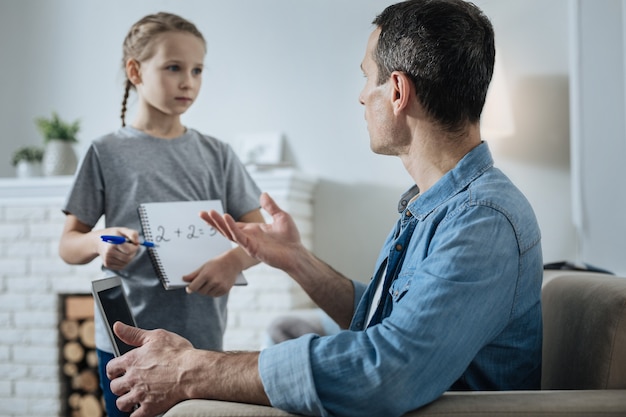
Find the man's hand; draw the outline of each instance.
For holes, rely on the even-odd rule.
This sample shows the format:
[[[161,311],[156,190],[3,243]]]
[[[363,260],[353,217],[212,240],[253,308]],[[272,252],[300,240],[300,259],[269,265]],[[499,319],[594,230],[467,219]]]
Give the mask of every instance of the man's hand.
[[[270,405],[258,372],[258,352],[235,352],[225,353],[194,349],[189,341],[173,333],[163,330],[144,330],[116,322],[114,326],[114,333],[124,342],[136,348],[119,357],[112,360],[107,364],[107,375],[111,380],[111,391],[119,396],[116,404],[120,410],[130,412],[132,417],[152,417],[165,412],[179,402],[187,399],[198,398],[243,402]]]
[[[237,222],[228,214],[223,215],[213,210],[209,212],[202,212],[200,217],[230,240],[236,243],[252,257],[271,266],[281,269],[288,272],[293,269],[297,251],[306,251],[301,242],[300,235],[295,223],[290,215],[282,210],[267,193],[262,193],[260,200],[261,207],[272,217],[273,222],[269,224],[259,223],[245,223]]]
[[[117,322],[114,326],[114,330],[120,339],[129,345],[139,347],[124,355],[109,362],[107,366],[107,374],[111,381],[111,390],[120,397],[116,403],[120,410],[130,412],[137,408],[132,414],[133,417],[141,417],[154,416],[166,411],[174,405],[187,397],[184,390],[187,385],[194,383],[185,379],[185,367],[192,367],[193,363],[188,362],[188,354],[194,350],[190,342],[176,334],[162,330],[149,331],[136,328]]]
[[[344,328],[348,327],[352,318],[354,299],[354,288],[352,282],[319,259],[302,244],[297,226],[290,215],[281,209],[267,193],[262,193],[260,200],[261,206],[272,218],[272,223],[245,223],[237,222],[228,214],[221,215],[215,211],[201,212],[200,216],[209,224],[229,239],[236,243],[252,257],[273,267],[283,270],[299,284],[315,303]]]

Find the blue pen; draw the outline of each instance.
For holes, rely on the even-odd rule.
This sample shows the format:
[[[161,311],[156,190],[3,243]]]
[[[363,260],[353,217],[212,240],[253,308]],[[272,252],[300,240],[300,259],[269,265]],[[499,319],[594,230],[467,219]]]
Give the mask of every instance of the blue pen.
[[[109,243],[114,244],[133,243],[125,237],[124,236],[112,235],[102,235],[101,237],[102,241]],[[138,244],[143,246],[151,248],[159,246],[151,242],[147,241],[143,241]]]

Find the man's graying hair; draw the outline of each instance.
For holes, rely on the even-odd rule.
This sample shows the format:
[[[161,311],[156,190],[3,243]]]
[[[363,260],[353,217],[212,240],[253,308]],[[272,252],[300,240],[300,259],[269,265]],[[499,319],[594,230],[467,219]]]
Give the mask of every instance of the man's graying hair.
[[[428,114],[446,130],[452,133],[459,131],[467,122],[475,123],[479,120],[493,72],[495,57],[494,33],[490,21],[475,5],[459,0],[409,0],[387,7],[373,22],[381,31],[373,58],[379,68],[378,84],[386,83],[393,71],[405,72],[414,83],[418,97]]]
[[[194,24],[187,20],[177,15],[160,11],[159,13],[147,15],[135,23],[130,29],[123,42],[123,46],[122,69],[125,69],[126,62],[131,58],[140,62],[145,60],[151,58],[154,53],[154,41],[157,35],[169,32],[187,32],[197,37],[206,45],[204,37]],[[122,126],[125,126],[125,121],[126,105],[129,95],[130,90],[135,86],[126,78],[125,85],[125,91],[121,111]]]

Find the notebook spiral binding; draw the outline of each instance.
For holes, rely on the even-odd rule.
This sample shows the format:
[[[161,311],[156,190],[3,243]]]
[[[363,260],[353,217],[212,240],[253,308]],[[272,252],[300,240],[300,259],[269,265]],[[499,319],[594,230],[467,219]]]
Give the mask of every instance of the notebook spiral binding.
[[[169,284],[169,280],[166,273],[162,263],[155,248],[147,248],[148,254],[159,278],[166,284]],[[144,207],[140,205],[138,209],[139,214],[140,218],[140,222],[142,226],[144,240],[152,242],[154,241],[152,235],[151,229],[149,226],[149,222],[147,214]]]

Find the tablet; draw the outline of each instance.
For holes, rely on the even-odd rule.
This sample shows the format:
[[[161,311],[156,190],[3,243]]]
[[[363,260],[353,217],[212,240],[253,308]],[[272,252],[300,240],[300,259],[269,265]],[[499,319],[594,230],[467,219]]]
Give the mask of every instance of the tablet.
[[[120,277],[116,276],[92,281],[92,288],[95,302],[105,322],[108,333],[114,349],[115,356],[120,356],[134,348],[134,347],[126,344],[119,339],[113,332],[113,326],[116,321],[120,321],[128,325],[136,326],[135,321],[126,298]]]

